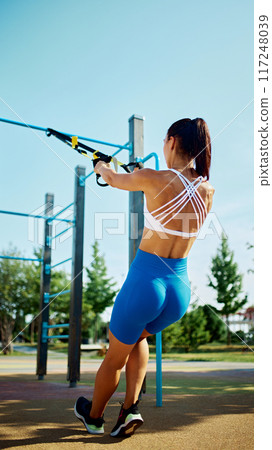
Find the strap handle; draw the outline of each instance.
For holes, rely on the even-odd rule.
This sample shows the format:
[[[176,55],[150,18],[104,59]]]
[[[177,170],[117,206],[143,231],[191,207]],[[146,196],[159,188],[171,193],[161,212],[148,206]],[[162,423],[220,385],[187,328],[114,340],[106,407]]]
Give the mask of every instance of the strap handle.
[[[106,183],[101,183],[100,184],[99,179],[101,176],[100,174],[96,174],[96,181],[99,186],[103,187],[110,186]]]
[[[112,161],[112,157],[108,155],[98,156],[97,156],[95,152],[93,155],[93,167],[95,167],[98,162],[101,161],[106,162],[104,163],[109,163]],[[108,186],[108,184],[107,183],[103,183],[99,182],[99,178],[102,176],[100,174],[96,174],[96,181],[99,186],[104,187]]]

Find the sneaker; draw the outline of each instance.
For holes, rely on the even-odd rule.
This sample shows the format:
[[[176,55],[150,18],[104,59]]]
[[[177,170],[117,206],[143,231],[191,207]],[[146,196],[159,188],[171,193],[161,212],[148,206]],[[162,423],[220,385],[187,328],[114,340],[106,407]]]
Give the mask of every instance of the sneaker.
[[[103,416],[100,418],[92,419],[89,415],[91,409],[92,403],[84,397],[79,397],[76,402],[74,406],[74,412],[77,418],[82,421],[82,422],[85,426],[87,430],[90,434],[103,434],[104,432],[104,425],[103,427],[104,421]]]
[[[136,429],[140,427],[144,422],[142,417],[138,409],[139,400],[128,409],[124,409],[122,404],[121,408],[117,422],[115,426],[110,434],[113,437],[120,437],[122,436],[127,437],[133,435]]]

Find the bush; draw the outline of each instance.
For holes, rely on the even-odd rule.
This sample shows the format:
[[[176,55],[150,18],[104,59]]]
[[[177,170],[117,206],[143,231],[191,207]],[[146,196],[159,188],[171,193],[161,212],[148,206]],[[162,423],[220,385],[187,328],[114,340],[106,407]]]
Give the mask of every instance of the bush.
[[[188,312],[177,322],[171,325],[162,332],[162,348],[163,352],[168,352],[174,349],[183,348],[187,352],[198,349],[197,348],[202,344],[208,343],[210,338],[210,333],[205,329],[207,321],[202,308],[195,305],[193,305],[192,311]]]

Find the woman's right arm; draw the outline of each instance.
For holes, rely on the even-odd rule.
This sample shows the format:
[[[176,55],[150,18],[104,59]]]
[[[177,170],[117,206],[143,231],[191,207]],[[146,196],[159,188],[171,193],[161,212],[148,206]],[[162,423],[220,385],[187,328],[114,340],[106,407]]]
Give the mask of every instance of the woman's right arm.
[[[130,191],[141,191],[146,192],[152,187],[154,182],[158,175],[158,171],[148,168],[135,171],[131,173],[118,173],[107,164],[100,162],[95,166],[95,172],[100,174],[104,181],[114,188]]]

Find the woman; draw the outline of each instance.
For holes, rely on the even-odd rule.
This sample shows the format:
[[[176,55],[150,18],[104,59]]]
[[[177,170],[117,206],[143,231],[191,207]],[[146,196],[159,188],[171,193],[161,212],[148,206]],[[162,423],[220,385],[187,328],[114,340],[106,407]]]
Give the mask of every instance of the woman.
[[[150,169],[137,170],[130,174],[118,174],[107,164],[100,161],[95,167],[95,172],[101,175],[104,181],[113,187],[130,191],[143,191],[146,199],[145,218],[145,227],[140,245],[127,277],[116,299],[113,309],[110,325],[109,349],[97,373],[92,403],[81,396],[77,401],[74,409],[76,415],[84,424],[91,434],[100,434],[104,433],[103,416],[106,405],[118,386],[121,369],[126,365],[126,395],[116,425],[111,432],[111,436],[129,436],[144,422],[138,408],[138,398],[145,375],[149,356],[148,344],[146,338],[162,330],[182,317],[188,308],[191,293],[189,280],[187,274],[187,256],[208,213],[211,209],[214,189],[208,182],[211,157],[211,145],[209,131],[206,123],[202,118],[178,120],[169,128],[165,138],[163,150],[168,170],[157,171]]]

